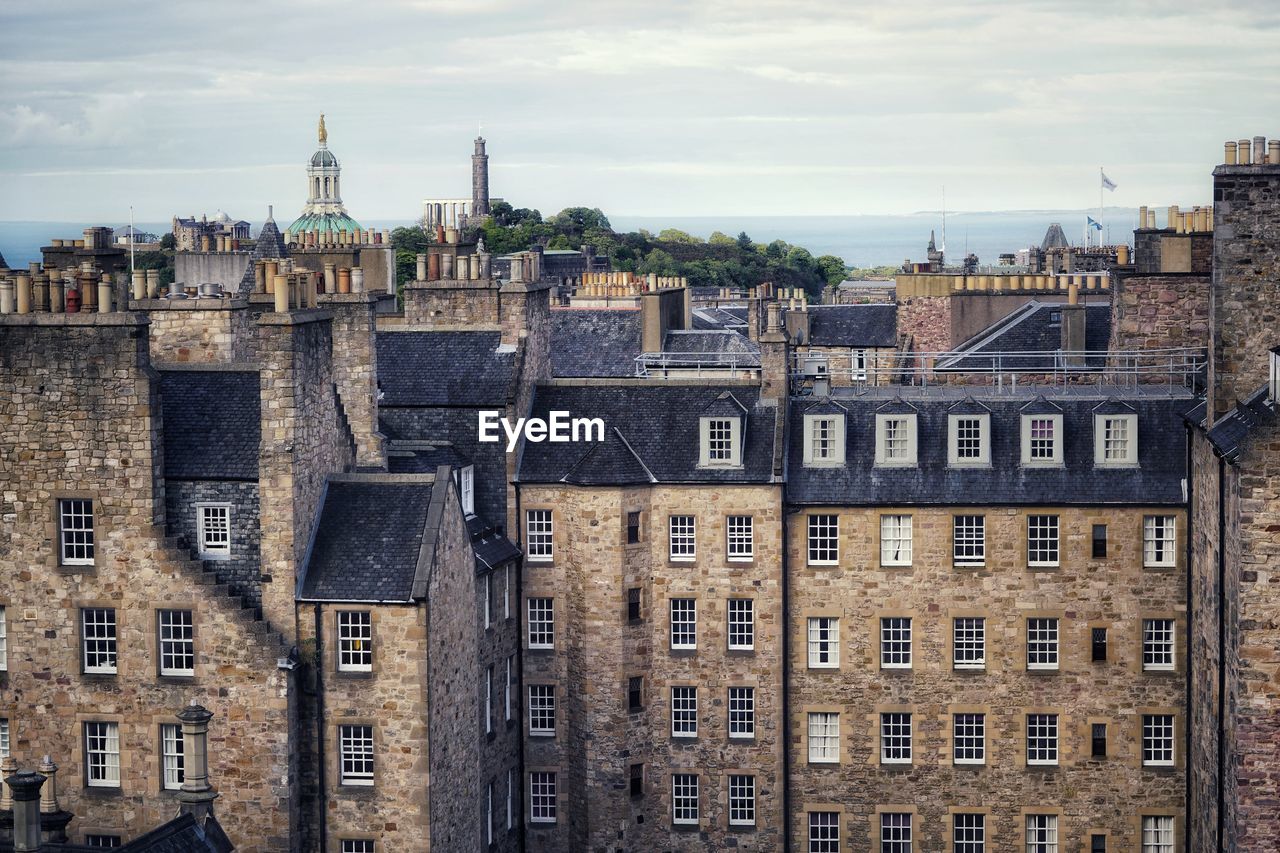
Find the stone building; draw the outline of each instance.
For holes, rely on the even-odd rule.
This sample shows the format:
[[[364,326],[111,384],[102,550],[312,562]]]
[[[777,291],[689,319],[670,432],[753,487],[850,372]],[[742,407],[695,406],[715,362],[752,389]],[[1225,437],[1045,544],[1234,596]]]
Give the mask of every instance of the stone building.
[[[286,230],[286,239],[295,241],[296,235],[308,232],[320,232],[325,234],[325,242],[347,242],[346,235],[353,235],[361,227],[347,212],[341,197],[341,166],[335,155],[327,147],[327,131],[322,114],[318,126],[318,147],[312,156],[307,167],[308,197],[301,214]]]
[[[174,238],[174,248],[179,251],[207,251],[221,239],[229,242],[238,247],[239,242],[247,242],[250,238],[250,223],[243,220],[233,220],[225,212],[218,210],[211,221],[207,215],[203,215],[197,220],[194,215],[188,218],[173,217],[171,228]],[[120,235],[121,229],[116,229],[116,234]]]
[[[502,202],[502,198],[490,198],[488,158],[485,139],[478,135],[474,141],[474,150],[471,160],[471,196],[466,198],[428,198],[423,200],[423,226],[428,229],[439,227],[462,229],[479,227],[490,214],[492,202]]]

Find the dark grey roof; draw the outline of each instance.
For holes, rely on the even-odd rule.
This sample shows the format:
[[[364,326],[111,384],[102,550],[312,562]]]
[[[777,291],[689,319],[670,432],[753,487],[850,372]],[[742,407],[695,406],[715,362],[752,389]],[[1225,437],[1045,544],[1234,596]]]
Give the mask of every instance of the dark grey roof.
[[[771,478],[776,408],[760,406],[758,385],[693,385],[619,384],[576,386],[539,386],[531,415],[546,418],[551,410],[569,411],[571,417],[599,417],[605,422],[606,438],[613,429],[657,482],[717,483],[768,482]],[[573,474],[594,484],[623,484],[637,482],[637,468],[622,451],[622,443],[606,441],[607,448],[598,448],[594,443],[554,444],[547,442],[525,444],[518,478],[523,482],[559,482]],[[742,469],[698,468],[701,414],[727,390],[746,408]],[[617,465],[613,470],[592,460],[611,460]]]
[[[0,268],[8,268],[8,265],[4,258],[3,254],[0,252]]]
[[[175,818],[119,848],[124,853],[231,853],[235,848],[214,816],[210,815],[202,824],[189,814],[180,814]]]
[[[434,485],[429,482],[407,483],[362,480],[358,481],[330,481],[307,566],[301,597],[308,600],[407,602],[412,597],[427,516]]]
[[[238,288],[240,295],[247,295],[252,293],[256,285],[255,273],[256,261],[287,258],[289,256],[283,237],[274,220],[269,216],[259,233],[244,274]]]
[[[729,329],[741,330],[745,332],[747,326],[744,313],[739,313],[737,307],[703,306],[696,306],[692,307],[692,327],[696,330]]]
[[[617,428],[607,429],[604,441],[591,444],[588,450],[578,460],[563,478],[564,482],[576,485],[645,484],[655,482],[655,478],[635,453]]]
[[[952,397],[921,394],[909,399],[916,408],[918,468],[890,468],[874,466],[875,416],[882,400],[856,397],[839,400],[846,408],[846,465],[835,469],[803,466],[803,406],[792,407],[788,456],[788,501],[799,504],[854,505],[887,505],[1182,504],[1182,479],[1185,475],[1186,432],[1180,417],[1195,404],[1190,398],[1140,397],[1124,399],[1138,414],[1139,467],[1095,469],[1093,414],[1104,396],[1055,396],[1050,402],[1060,406],[1064,427],[1063,468],[1022,468],[1021,463],[1021,416],[1026,398],[1011,399],[1008,394],[980,397],[991,413],[991,467],[986,469],[950,468],[947,463],[948,417]]]
[[[521,557],[520,549],[504,535],[501,529],[491,524],[480,516],[473,516],[467,519],[467,526],[474,552],[477,572],[487,571]]]
[[[468,460],[475,466],[474,496],[477,513],[488,518],[501,519],[506,517],[507,454],[505,441],[496,443],[479,443],[478,438],[478,408],[398,408],[384,406],[379,408],[379,429],[396,446],[397,442],[408,441],[447,443],[458,457]],[[418,450],[409,456],[389,456],[388,464],[391,473],[434,473],[437,465],[446,460],[439,456],[441,449],[434,451]]]
[[[1273,428],[1280,416],[1275,405],[1267,403],[1268,386],[1264,385],[1215,422],[1207,434],[1217,452],[1233,463],[1254,437],[1266,429]],[[1203,404],[1189,417],[1195,417],[1197,423],[1202,426],[1205,418],[1205,408]]]
[[[722,355],[733,355],[742,357],[734,360],[740,366],[758,366],[760,353],[758,345],[736,331],[724,330],[671,330],[666,333],[663,345],[663,352],[678,354],[690,353],[699,354],[712,353]]]
[[[515,366],[515,348],[501,346],[500,333],[496,331],[397,331],[377,333],[378,382],[382,406],[463,406],[504,405],[511,391]]]
[[[952,356],[939,358],[938,369],[985,369],[992,366],[993,360],[978,353],[996,353],[1056,352],[1061,350],[1061,317],[1062,303],[1044,303],[1031,301],[958,346]],[[1087,304],[1085,308],[1085,349],[1098,354],[1087,358],[1088,367],[1101,367],[1105,364],[1111,329],[1111,307],[1106,304]],[[999,359],[1003,368],[1052,369],[1057,356],[1040,355]]]
[[[854,304],[850,305],[814,305],[809,308],[810,344],[814,346],[828,346],[878,348],[895,347],[897,342],[897,306],[893,304]]]
[[[1059,223],[1051,223],[1046,232],[1045,236],[1042,241],[1041,248],[1042,251],[1047,251],[1052,248],[1066,248],[1070,245],[1062,228]]]
[[[551,365],[553,375],[559,377],[634,377],[636,370],[635,359],[640,353],[641,338],[640,311],[635,309],[589,309],[560,308],[552,310]]]
[[[257,480],[261,421],[260,377],[257,371],[162,370],[160,376],[164,438],[164,477],[179,480]]]

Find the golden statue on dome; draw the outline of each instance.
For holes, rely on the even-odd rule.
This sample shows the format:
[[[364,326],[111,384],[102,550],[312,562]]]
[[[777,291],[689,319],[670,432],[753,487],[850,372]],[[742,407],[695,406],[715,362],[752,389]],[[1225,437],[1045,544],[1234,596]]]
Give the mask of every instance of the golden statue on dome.
[[[320,115],[318,130],[318,136],[319,144],[323,146],[327,144],[327,133],[325,125],[324,114]]]

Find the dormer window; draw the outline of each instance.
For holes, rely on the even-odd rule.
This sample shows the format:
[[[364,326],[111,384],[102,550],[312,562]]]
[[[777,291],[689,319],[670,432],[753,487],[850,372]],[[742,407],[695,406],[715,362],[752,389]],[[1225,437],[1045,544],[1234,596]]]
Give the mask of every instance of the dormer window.
[[[702,411],[700,417],[700,441],[699,468],[742,468],[742,456],[743,434],[747,410],[730,392],[724,392]]]
[[[843,414],[823,414],[804,415],[804,464],[818,466],[827,465],[843,465],[845,461],[845,448],[844,443],[845,423]]]
[[[707,419],[707,459],[709,465],[732,464],[735,446],[734,437],[734,419]]]
[[[1062,465],[1062,455],[1063,435],[1061,414],[1023,414],[1022,419],[1022,464],[1026,467],[1056,467]]]
[[[1095,466],[1132,466],[1138,464],[1137,447],[1137,416],[1133,414],[1097,414],[1095,418]]]
[[[990,465],[990,414],[951,414],[948,419],[948,462],[951,467],[977,467]]]
[[[876,414],[876,448],[875,465],[886,467],[908,467],[917,465],[916,434],[916,416],[912,414]]]

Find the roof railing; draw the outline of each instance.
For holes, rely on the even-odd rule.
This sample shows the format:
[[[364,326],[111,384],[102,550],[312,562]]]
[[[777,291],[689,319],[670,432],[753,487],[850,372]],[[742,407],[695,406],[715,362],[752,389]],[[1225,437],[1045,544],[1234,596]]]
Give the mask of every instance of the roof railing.
[[[709,375],[722,378],[727,374],[732,378],[753,377],[761,371],[759,354],[735,352],[644,352],[635,358],[636,376],[644,378],[661,378],[673,375],[682,377]]]

